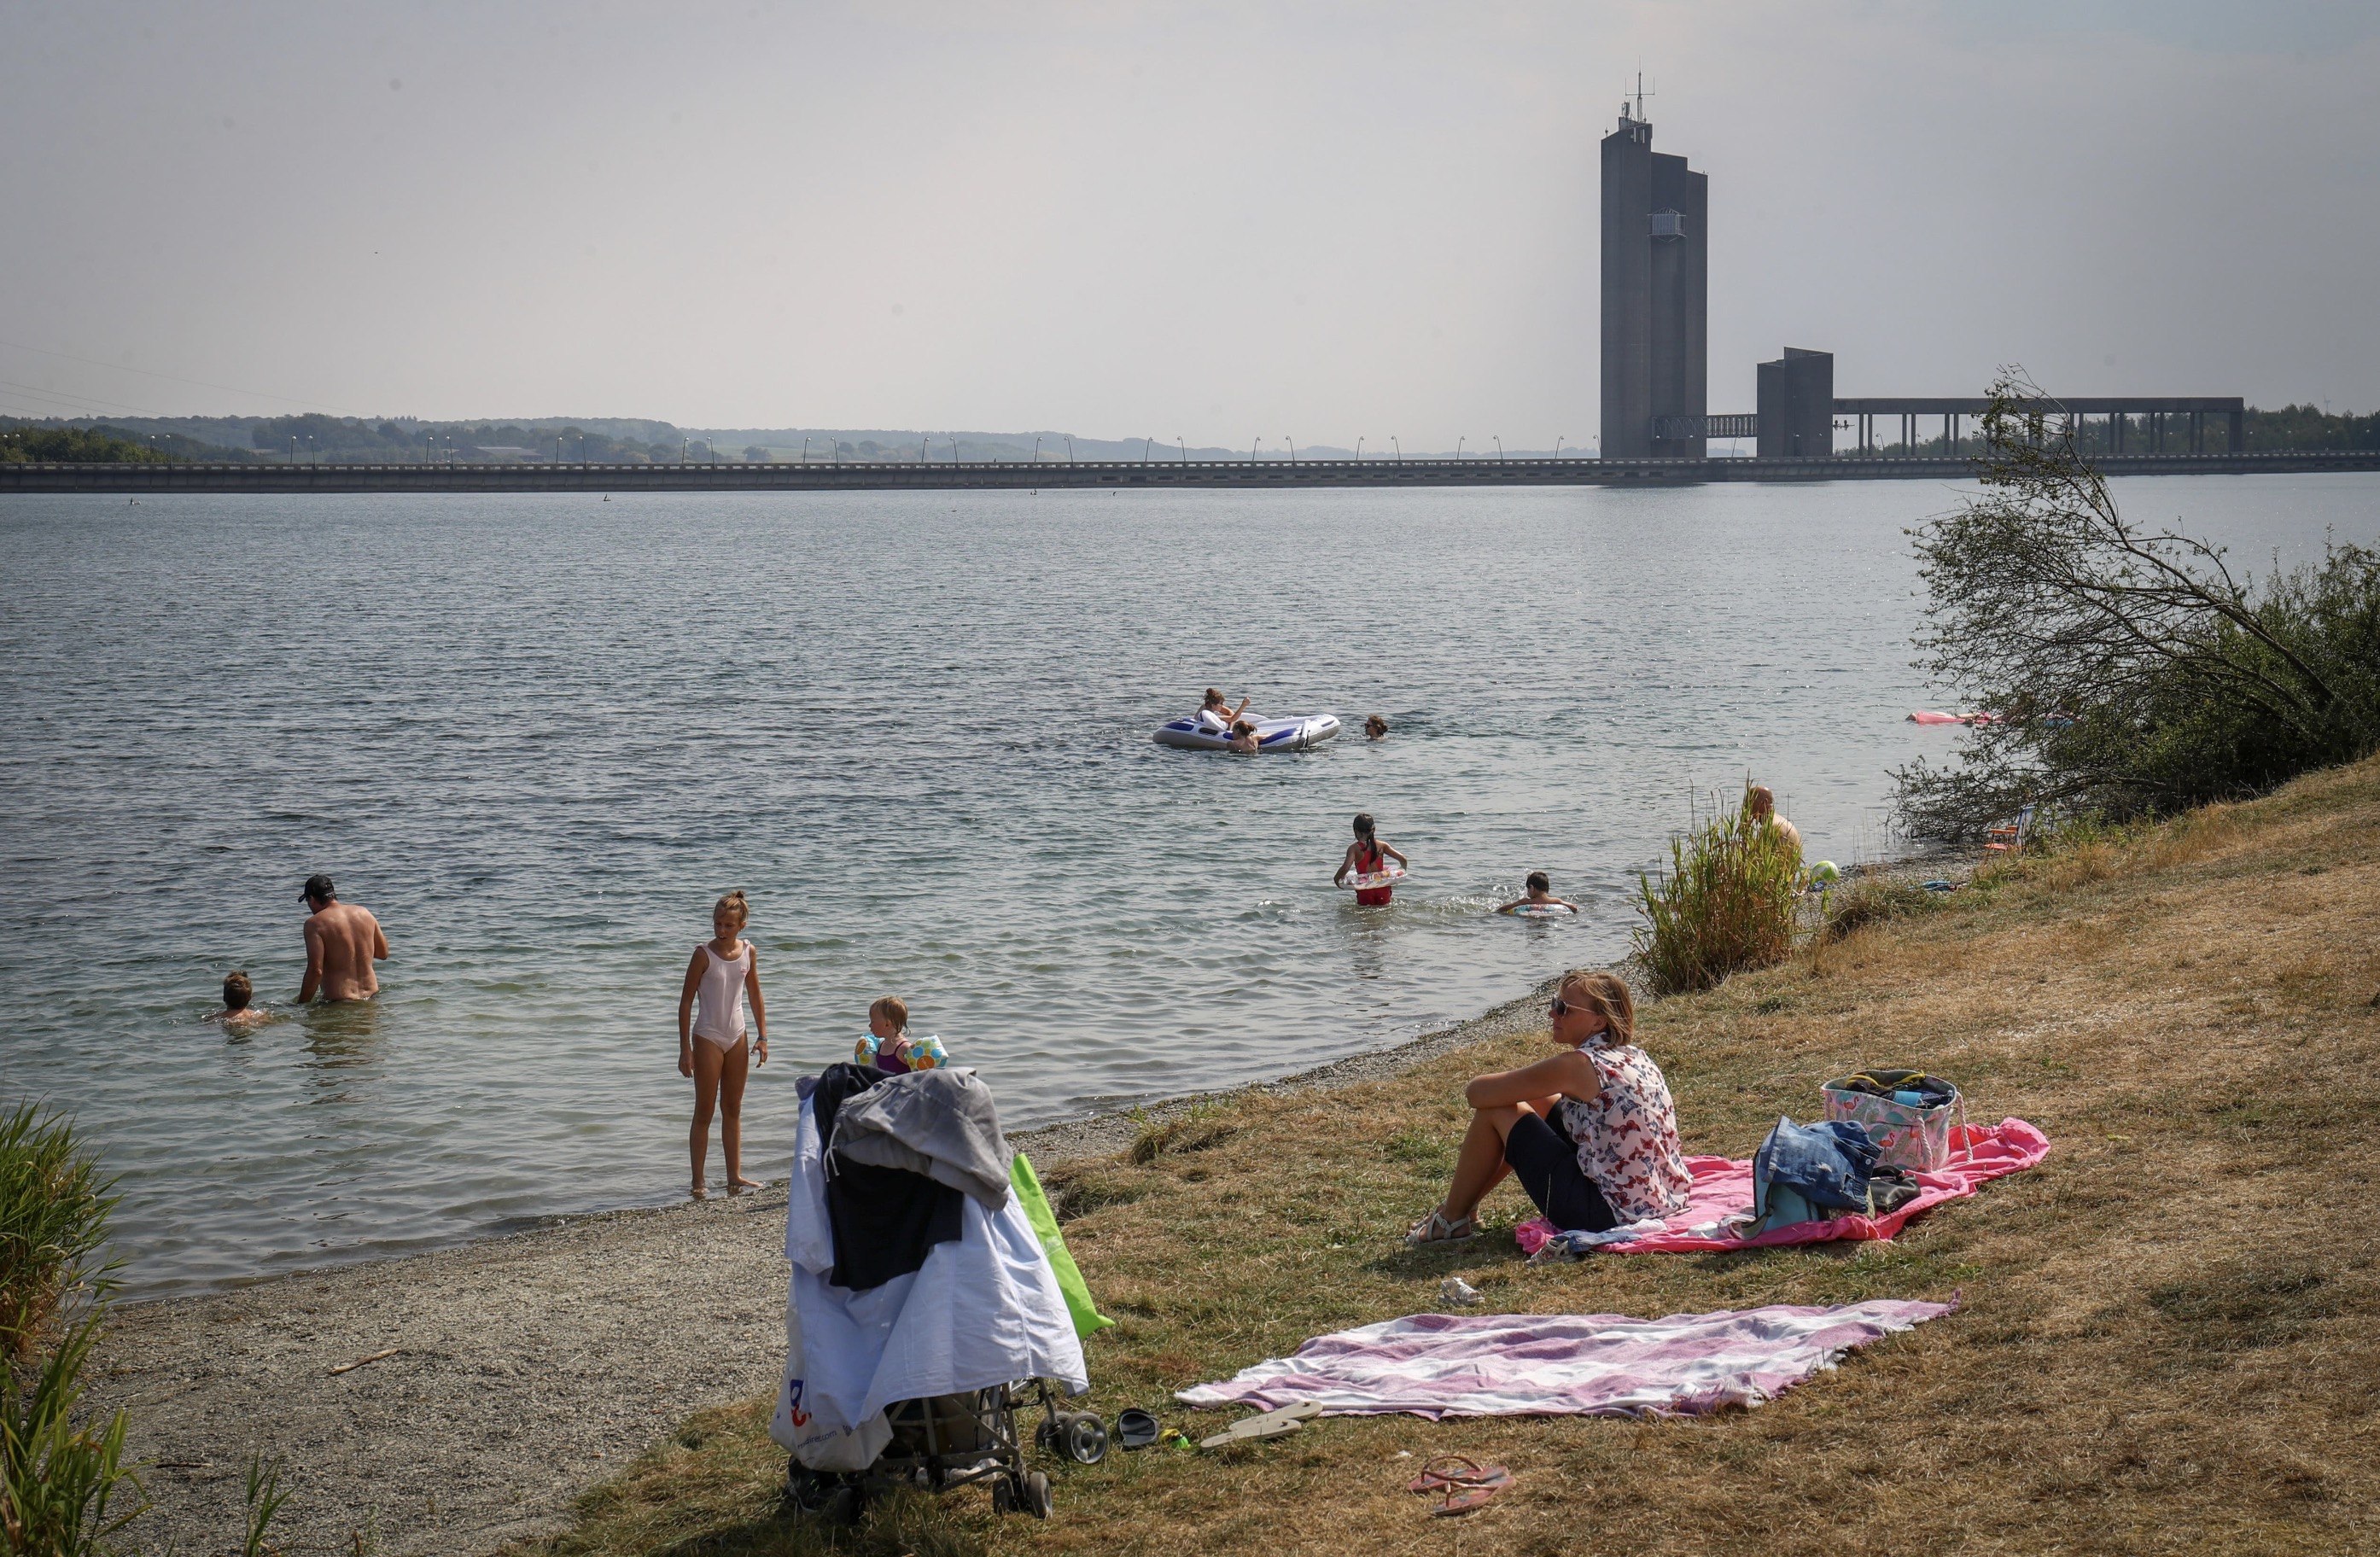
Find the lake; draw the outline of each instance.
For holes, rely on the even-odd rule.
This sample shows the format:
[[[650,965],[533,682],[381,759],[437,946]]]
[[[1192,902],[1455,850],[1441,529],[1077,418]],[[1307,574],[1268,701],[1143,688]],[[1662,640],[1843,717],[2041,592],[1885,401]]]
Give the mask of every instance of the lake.
[[[789,1148],[796,1077],[850,1053],[871,998],[891,992],[991,1085],[1010,1126],[1283,1074],[1438,1028],[1628,947],[1635,872],[1657,864],[1694,797],[1768,782],[1817,858],[1888,853],[1889,767],[1954,750],[1960,734],[1903,723],[1934,699],[1909,663],[1918,602],[1904,529],[1954,501],[1942,484],[1879,481],[1660,490],[580,495],[12,497],[0,502],[0,683],[14,737],[0,751],[0,1095],[71,1106],[122,1180],[117,1231],[132,1295],[154,1296],[682,1195],[689,1086],[675,1074],[678,981],[721,891],[747,890],[775,1042],[747,1103],[747,1167],[775,1177]],[[2117,490],[2132,513],[2214,534],[2248,564],[2315,555],[2325,532],[2373,541],[2380,477],[2131,479]],[[393,949],[376,1003],[299,1011],[301,881],[319,870],[382,918]],[[1148,734],[1212,684],[1266,713],[1336,712],[1351,732],[1316,752],[1246,759],[1160,748]],[[1359,909],[1330,882],[1358,809],[1415,863],[1390,908]],[[292,1016],[242,1036],[205,1021],[231,967]],[[1536,869],[1587,910],[1573,921],[1518,922],[1490,913]]]

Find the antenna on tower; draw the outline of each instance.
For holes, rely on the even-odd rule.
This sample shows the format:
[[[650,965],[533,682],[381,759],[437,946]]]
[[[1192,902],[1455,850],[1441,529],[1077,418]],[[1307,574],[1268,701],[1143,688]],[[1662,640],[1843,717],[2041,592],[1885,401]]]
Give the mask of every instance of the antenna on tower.
[[[1640,122],[1645,121],[1644,102],[1647,96],[1657,94],[1653,90],[1646,87],[1644,75],[1641,69],[1637,72],[1633,94],[1634,103],[1633,118]]]

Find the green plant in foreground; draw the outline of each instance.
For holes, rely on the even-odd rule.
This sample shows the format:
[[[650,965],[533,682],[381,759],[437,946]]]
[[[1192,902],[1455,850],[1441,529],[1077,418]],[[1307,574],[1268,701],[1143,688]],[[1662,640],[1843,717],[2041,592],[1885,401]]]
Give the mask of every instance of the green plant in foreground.
[[[122,1457],[127,1417],[118,1410],[102,1425],[78,1421],[82,1371],[98,1339],[105,1299],[115,1284],[101,1259],[109,1212],[116,1202],[91,1153],[77,1137],[69,1120],[26,1102],[0,1118],[0,1537],[7,1552],[47,1557],[94,1557],[113,1550],[107,1538],[147,1507],[145,1497],[129,1512],[110,1514],[120,1489],[140,1491],[138,1477]]]
[[[0,1359],[12,1365],[25,1361],[74,1288],[83,1287],[99,1296],[114,1286],[98,1262],[108,1214],[116,1202],[108,1181],[101,1179],[95,1155],[80,1145],[67,1118],[25,1101],[0,1118]]]
[[[1633,933],[1637,955],[1658,992],[1669,993],[1710,988],[1732,974],[1782,962],[1792,949],[1795,910],[1801,888],[1801,863],[1781,831],[1754,817],[1746,802],[1714,812],[1711,820],[1670,839],[1671,867],[1658,879],[1640,873],[1637,907],[1645,921]]]
[[[277,1459],[268,1463],[260,1454],[251,1454],[247,1467],[245,1494],[246,1529],[241,1557],[264,1557],[278,1551],[267,1544],[264,1539],[276,1514],[292,1494],[279,1487],[281,1465]],[[361,1547],[360,1533],[357,1544]]]
[[[136,1473],[122,1459],[128,1420],[120,1409],[103,1425],[77,1426],[75,1418],[82,1394],[80,1374],[99,1334],[100,1316],[94,1311],[69,1328],[38,1368],[0,1367],[0,1537],[5,1537],[7,1551],[32,1557],[98,1557],[114,1550],[106,1539],[148,1507],[145,1497],[132,1510],[110,1515],[111,1504],[122,1485],[141,1491]]]

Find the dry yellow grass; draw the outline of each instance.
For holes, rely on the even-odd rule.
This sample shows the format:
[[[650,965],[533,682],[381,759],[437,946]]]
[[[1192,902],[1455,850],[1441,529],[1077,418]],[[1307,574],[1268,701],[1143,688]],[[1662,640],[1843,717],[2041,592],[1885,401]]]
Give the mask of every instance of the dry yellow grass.
[[[2380,1309],[2369,1205],[2380,1106],[2380,762],[2305,779],[2272,797],[1995,871],[1938,912],[1864,929],[1784,967],[1648,1008],[1642,1035],[1670,1077],[1691,1150],[1745,1155],[1779,1112],[1810,1117],[1821,1081],[1861,1064],[1911,1064],[1958,1077],[1978,1121],[2022,1115],[2052,1137],[2049,1162],[1923,1219],[1895,1243],[1699,1257],[1634,1256],[1533,1271],[1500,1230],[1462,1252],[1407,1254],[1396,1235],[1432,1202],[1461,1120],[1460,1081],[1536,1052],[1528,1041],[1483,1046],[1393,1080],[1325,1095],[1239,1099],[1147,1160],[1074,1164],[1044,1174],[1082,1213],[1068,1227],[1075,1256],[1118,1328],[1091,1344],[1099,1409],[1138,1404],[1199,1429],[1168,1397],[1328,1330],[1435,1308],[1439,1279],[1460,1270],[1504,1310],[1648,1314],[1870,1296],[1964,1297],[1961,1312],[1872,1348],[1768,1406],[1708,1421],[1327,1419],[1281,1442],[1197,1457],[1152,1451],[1059,1471],[1055,1521],[995,1520],[974,1493],[858,1535],[850,1551],[1029,1552],[2262,1552],[2378,1551]],[[656,1455],[599,1497],[555,1552],[825,1551],[818,1532],[777,1520],[767,1500],[780,1470],[757,1405],[707,1420],[706,1476],[681,1449]],[[1434,1521],[1402,1486],[1422,1455],[1448,1450],[1510,1464],[1518,1488],[1463,1521]],[[1526,1210],[1510,1185],[1487,1208],[1506,1227]]]

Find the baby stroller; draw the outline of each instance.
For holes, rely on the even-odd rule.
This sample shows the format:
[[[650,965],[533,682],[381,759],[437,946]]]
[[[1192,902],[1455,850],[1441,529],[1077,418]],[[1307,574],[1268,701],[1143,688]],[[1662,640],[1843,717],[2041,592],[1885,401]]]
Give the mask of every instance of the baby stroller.
[[[796,1461],[789,1462],[788,1492],[795,1506],[844,1524],[856,1520],[869,1497],[904,1485],[938,1494],[988,1480],[996,1513],[1023,1512],[1046,1520],[1054,1509],[1050,1481],[1044,1471],[1027,1468],[1017,1416],[1038,1409],[1043,1416],[1033,1435],[1037,1446],[1085,1465],[1099,1464],[1110,1447],[1106,1426],[1095,1413],[1064,1411],[1048,1381],[1036,1379],[961,1393],[895,1403],[885,1410],[892,1439],[867,1471],[839,1474],[808,1471]]]
[[[1026,1418],[1034,1447],[1089,1466],[1105,1457],[1109,1432],[1096,1414],[1063,1409],[1062,1398],[1088,1388],[1081,1345],[1045,1247],[1011,1187],[1012,1165],[979,1081],[944,1070],[890,1079],[862,1066],[833,1066],[804,1098],[789,1196],[788,1363],[771,1434],[794,1453],[786,1476],[789,1503],[844,1522],[856,1519],[870,1498],[904,1485],[934,1494],[985,1482],[998,1511],[1051,1514],[1050,1478],[1026,1465]],[[907,1247],[899,1274],[882,1269],[906,1222],[870,1208],[908,1206],[913,1194],[949,1213],[943,1235]]]

